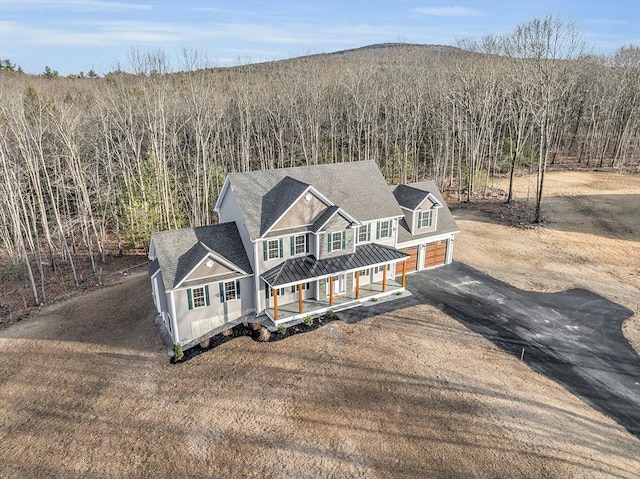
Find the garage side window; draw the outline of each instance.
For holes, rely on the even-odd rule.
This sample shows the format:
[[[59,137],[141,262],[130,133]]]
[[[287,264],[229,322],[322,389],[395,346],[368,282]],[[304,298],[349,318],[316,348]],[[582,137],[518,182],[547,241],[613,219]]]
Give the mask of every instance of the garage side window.
[[[208,306],[210,305],[209,290],[208,285],[204,285],[206,286],[191,288],[187,289],[188,309],[191,310],[199,308]]]
[[[233,300],[240,299],[240,280],[233,280],[219,283],[219,288],[220,300],[222,303]]]

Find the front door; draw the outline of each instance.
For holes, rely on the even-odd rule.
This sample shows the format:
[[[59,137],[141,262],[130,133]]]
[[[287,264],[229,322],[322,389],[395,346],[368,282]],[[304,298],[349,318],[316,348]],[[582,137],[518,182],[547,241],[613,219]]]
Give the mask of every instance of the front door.
[[[346,289],[346,276],[347,275],[343,274],[336,277],[334,277],[334,282],[333,280],[334,290],[334,294],[337,295],[341,295],[345,293]]]
[[[336,296],[343,295],[346,290],[346,274],[342,274],[333,277],[333,295]],[[331,281],[327,280],[326,285],[326,292],[327,298],[329,295],[329,285]]]

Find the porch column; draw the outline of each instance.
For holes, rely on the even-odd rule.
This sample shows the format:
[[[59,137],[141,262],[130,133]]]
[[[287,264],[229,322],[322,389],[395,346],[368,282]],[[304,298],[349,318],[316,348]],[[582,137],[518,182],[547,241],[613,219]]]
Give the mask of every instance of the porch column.
[[[330,298],[329,305],[332,306],[333,306],[334,302],[333,297],[333,277],[330,277],[329,280]]]
[[[386,288],[387,270],[387,265],[383,265],[383,273],[382,288],[382,292],[386,292]]]
[[[303,292],[302,288],[303,284],[302,283],[298,285],[299,301],[299,314],[302,314],[303,312]]]
[[[402,287],[405,288],[406,284],[406,277],[407,261],[405,261],[403,262],[402,275]]]
[[[355,272],[355,299],[359,299],[359,280],[360,272],[359,270]]]
[[[278,319],[278,289],[276,288],[272,288],[273,292],[274,306],[274,320],[277,321]]]

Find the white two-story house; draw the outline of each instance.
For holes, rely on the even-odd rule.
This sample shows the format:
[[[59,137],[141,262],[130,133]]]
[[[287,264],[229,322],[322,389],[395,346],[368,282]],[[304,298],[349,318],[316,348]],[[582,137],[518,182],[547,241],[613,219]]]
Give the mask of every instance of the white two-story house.
[[[374,161],[365,161],[228,174],[215,207],[220,223],[215,225],[154,233],[151,238],[149,257],[152,261],[149,268],[156,307],[173,341],[187,347],[242,321],[259,322],[272,328],[304,318],[354,306],[364,301],[403,291],[407,274],[451,262],[454,237],[458,229],[440,193],[432,181],[389,187]]]

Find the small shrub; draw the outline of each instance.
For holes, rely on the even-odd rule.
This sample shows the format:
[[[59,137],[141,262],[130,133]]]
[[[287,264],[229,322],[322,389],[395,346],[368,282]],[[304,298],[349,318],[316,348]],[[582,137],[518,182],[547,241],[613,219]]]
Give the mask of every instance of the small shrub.
[[[270,338],[271,333],[270,332],[266,327],[261,327],[260,329],[260,333],[258,339],[259,341],[264,342],[268,341]]]
[[[208,337],[202,339],[199,344],[200,348],[204,349],[208,349],[210,345],[210,337]]]
[[[336,315],[335,314],[332,310],[328,310],[325,315],[327,319],[331,319],[329,320],[335,319]]]
[[[313,325],[314,320],[313,319],[311,316],[308,316],[303,319],[303,324],[307,326],[309,326]]]
[[[259,330],[261,328],[261,324],[260,321],[256,321],[251,324],[252,329],[255,331]]]
[[[19,280],[23,278],[24,270],[24,263],[22,260],[15,258],[9,258],[0,264],[0,278],[8,280]]]
[[[176,342],[176,343],[173,344],[174,360],[179,361],[184,358],[184,354],[182,350],[182,348],[180,344]]]
[[[233,334],[233,329],[231,328],[226,328],[222,331],[222,335],[225,336],[229,336]]]
[[[283,335],[286,334],[287,329],[284,325],[280,325],[277,330],[279,334]]]

